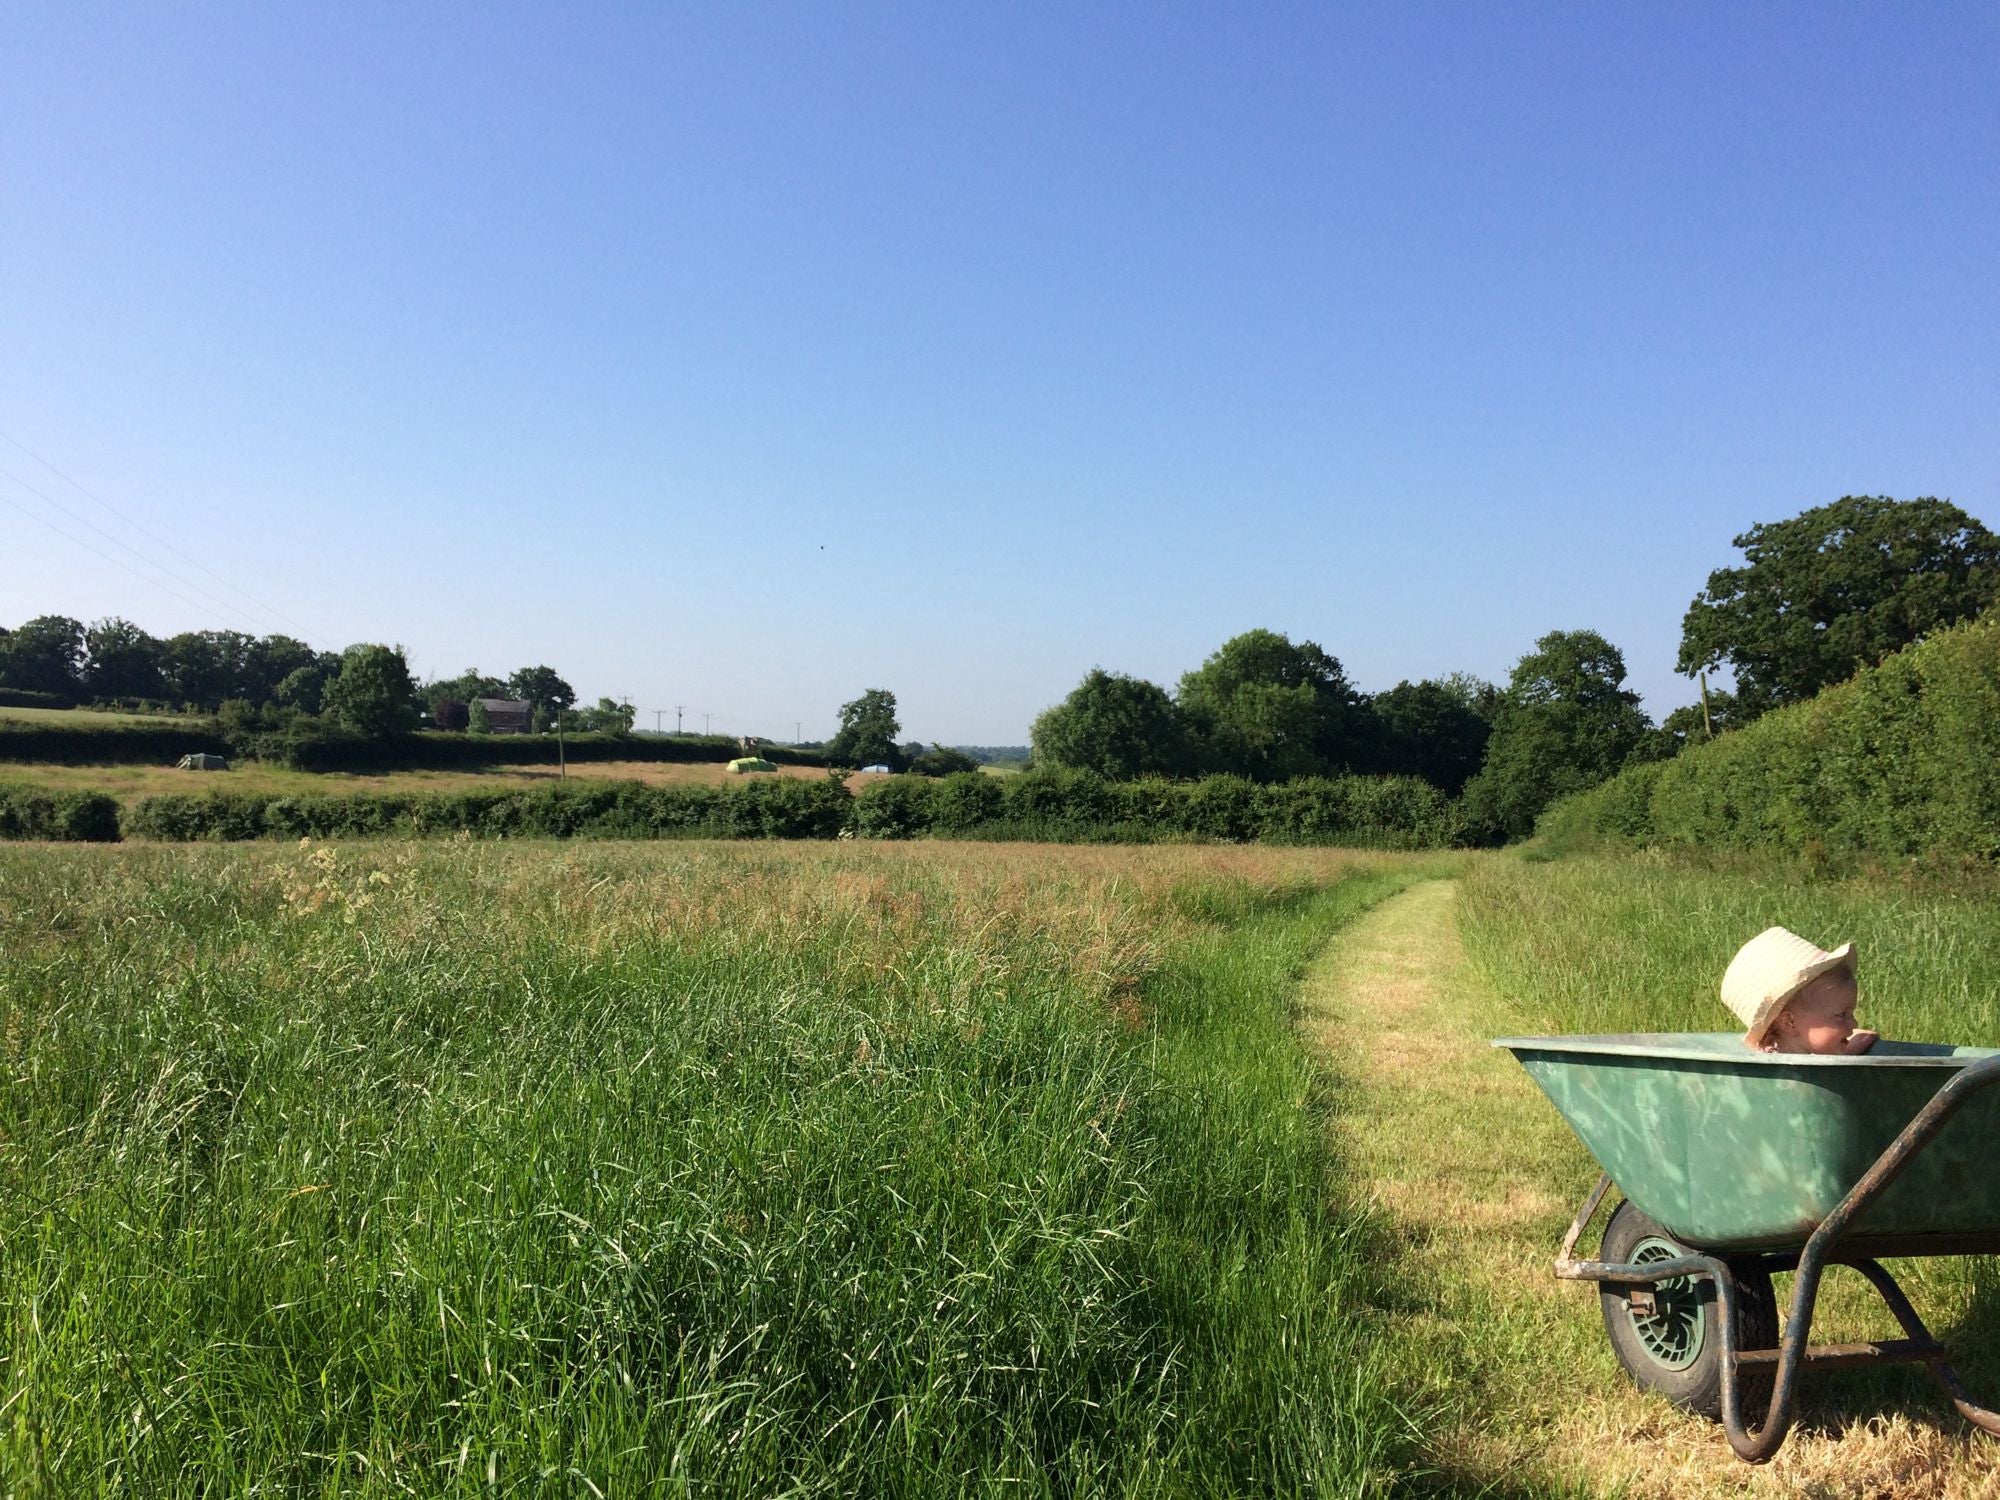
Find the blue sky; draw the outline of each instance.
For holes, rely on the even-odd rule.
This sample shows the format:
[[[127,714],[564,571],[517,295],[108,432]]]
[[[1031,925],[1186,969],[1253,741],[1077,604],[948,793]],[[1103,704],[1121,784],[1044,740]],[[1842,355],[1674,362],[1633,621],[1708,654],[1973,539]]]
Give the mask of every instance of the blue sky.
[[[1326,646],[1364,689],[1462,669],[1497,680],[1548,629],[1594,627],[1617,644],[1656,716],[1694,696],[1672,669],[1682,612],[1742,529],[1853,493],[1942,496],[2000,527],[2000,10],[1984,5],[1056,5],[98,6],[12,5],[0,19],[0,624],[47,612],[126,616],[161,634],[209,625],[405,644],[421,674],[549,662],[579,688],[743,733],[825,735],[841,701],[888,686],[913,738],[1010,743],[1096,664],[1171,684],[1231,634],[1260,625]]]

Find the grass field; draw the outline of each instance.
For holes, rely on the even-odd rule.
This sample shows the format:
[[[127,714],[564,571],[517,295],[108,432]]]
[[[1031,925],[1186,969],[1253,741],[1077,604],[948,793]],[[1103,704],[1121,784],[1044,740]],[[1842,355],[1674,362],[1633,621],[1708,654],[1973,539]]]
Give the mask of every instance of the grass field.
[[[13,1494],[1383,1494],[1413,1455],[1410,1430],[1358,1313],[1375,1291],[1365,1220],[1339,1203],[1311,1069],[1288,1028],[1292,984],[1331,930],[1427,868],[1409,857],[1275,850],[832,846],[374,845],[336,847],[0,849],[0,1351],[0,1467]]]
[[[1218,847],[372,843],[333,846],[0,848],[0,1471],[8,1494],[1360,1495],[1969,1496],[1990,1493],[1994,1456],[1913,1372],[1831,1376],[1808,1384],[1798,1432],[1768,1469],[1738,1466],[1716,1429],[1633,1391],[1606,1348],[1591,1289],[1553,1282],[1548,1259],[1595,1166],[1491,1035],[1509,1032],[1725,1027],[1714,979],[1742,937],[1773,921],[1860,946],[1866,1011],[1890,1036],[2000,1042],[2000,907],[1991,875],[1814,879],[1799,870],[1624,857],[1558,860]],[[1977,1391],[2000,1391],[1994,1266],[1913,1262],[1906,1282]],[[1835,1279],[1818,1330],[1828,1338],[1879,1336],[1883,1317]]]
[[[1991,874],[1817,880],[1792,867],[1699,864],[1647,856],[1532,863],[1509,857],[1469,862],[1455,892],[1435,883],[1402,895],[1342,934],[1306,985],[1309,1032],[1332,1059],[1341,1087],[1334,1134],[1349,1185],[1382,1215],[1402,1304],[1384,1324],[1385,1357],[1423,1419],[1428,1462],[1461,1492],[1654,1496],[1968,1496],[1992,1494],[1995,1445],[1957,1418],[1918,1369],[1808,1377],[1798,1427],[1773,1465],[1753,1470],[1736,1462],[1717,1428],[1637,1393],[1610,1356],[1592,1288],[1554,1282],[1549,1261],[1597,1166],[1510,1057],[1486,1046],[1492,1035],[1732,1028],[1715,992],[1723,966],[1744,938],[1777,921],[1826,942],[1857,941],[1865,1012],[1888,1036],[2000,1046],[2000,890]],[[1983,1259],[1904,1261],[1895,1268],[1977,1395],[2000,1396],[2000,1268]],[[1830,1341],[1895,1335],[1892,1321],[1851,1272],[1834,1272],[1821,1299],[1814,1337]]]
[[[127,724],[155,726],[174,726],[188,721],[169,716],[133,714],[82,709],[71,709],[0,706],[0,721],[11,720],[78,727]]]
[[[499,767],[481,772],[404,771],[377,775],[308,772],[250,762],[219,772],[197,772],[150,766],[77,766],[0,763],[0,783],[24,784],[49,790],[104,792],[122,801],[159,794],[198,794],[213,791],[282,795],[334,795],[373,792],[405,793],[519,789],[555,783],[562,773],[554,766]],[[578,764],[567,768],[570,780],[620,780],[659,784],[719,786],[752,778],[730,774],[726,764],[608,761]],[[823,779],[828,772],[819,767],[783,766],[771,774],[809,779]],[[847,780],[851,791],[883,778],[883,773],[853,773]]]

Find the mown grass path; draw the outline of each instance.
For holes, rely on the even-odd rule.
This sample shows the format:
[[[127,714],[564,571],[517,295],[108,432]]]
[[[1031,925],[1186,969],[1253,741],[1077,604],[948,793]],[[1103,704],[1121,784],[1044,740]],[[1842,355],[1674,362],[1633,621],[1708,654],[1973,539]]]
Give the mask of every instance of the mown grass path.
[[[1551,1255],[1596,1168],[1510,1057],[1487,1044],[1519,1023],[1466,956],[1456,931],[1454,881],[1429,881],[1392,898],[1347,927],[1308,973],[1300,994],[1302,1030],[1335,1074],[1334,1145],[1353,1190],[1368,1197],[1386,1226],[1392,1296],[1378,1335],[1422,1411],[1435,1487],[1446,1494],[1534,1495],[1967,1496],[2000,1493],[2000,1452],[1965,1434],[1949,1414],[1840,1415],[1812,1406],[1776,1463],[1757,1470],[1734,1461],[1718,1429],[1635,1392],[1608,1352],[1592,1289],[1554,1282]]]

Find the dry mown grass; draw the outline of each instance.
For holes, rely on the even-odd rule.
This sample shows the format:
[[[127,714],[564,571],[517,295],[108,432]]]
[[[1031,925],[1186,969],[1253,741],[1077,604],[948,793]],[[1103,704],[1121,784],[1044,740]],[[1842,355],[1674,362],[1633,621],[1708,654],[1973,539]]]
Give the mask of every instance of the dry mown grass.
[[[482,772],[406,771],[382,774],[314,773],[258,764],[242,764],[224,772],[192,772],[157,766],[76,766],[0,763],[0,783],[27,784],[51,790],[103,792],[123,800],[162,794],[199,794],[216,791],[286,796],[516,790],[553,784],[562,776],[555,766],[498,767]],[[639,781],[651,785],[722,786],[755,778],[732,774],[725,763],[684,763],[637,761],[606,761],[571,765],[567,773],[570,779]],[[771,774],[816,780],[828,774],[818,767],[786,766]],[[855,773],[847,779],[851,791],[883,778],[883,773]]]
[[[1511,1029],[1502,1004],[1465,960],[1453,919],[1453,885],[1439,881],[1408,892],[1355,924],[1307,979],[1305,1027],[1342,1076],[1337,1142],[1357,1187],[1383,1211],[1400,1254],[1403,1300],[1382,1331],[1438,1420],[1431,1458],[1449,1485],[1514,1492],[1683,1496],[1966,1497],[2000,1494],[2000,1448],[1959,1421],[1918,1372],[1908,1374],[1908,1406],[1832,1376],[1809,1382],[1799,1424],[1773,1464],[1755,1469],[1736,1461],[1718,1427],[1637,1392],[1609,1353],[1592,1288],[1555,1282],[1549,1269],[1555,1248],[1596,1167],[1510,1056],[1489,1048],[1488,1037]],[[1887,1317],[1831,1287],[1815,1337],[1883,1336]],[[1919,1306],[1953,1299],[1953,1287],[1911,1281]]]

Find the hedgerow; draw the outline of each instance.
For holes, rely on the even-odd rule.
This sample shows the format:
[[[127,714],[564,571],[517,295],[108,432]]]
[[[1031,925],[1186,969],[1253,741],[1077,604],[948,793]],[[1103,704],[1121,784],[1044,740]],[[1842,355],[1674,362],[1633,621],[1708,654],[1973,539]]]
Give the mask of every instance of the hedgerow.
[[[107,794],[88,792],[53,792],[31,787],[0,786],[0,839],[78,842],[114,842],[120,838],[118,803]]]
[[[1805,702],[1779,710],[1665,763],[1637,767],[1551,808],[1538,825],[1537,836],[1559,848],[1615,841],[1651,845],[1992,859],[2000,855],[2000,617],[1945,630]]]
[[[1427,848],[1452,843],[1456,829],[1448,802],[1434,789],[1410,777],[1313,779],[1261,787],[1232,777],[1185,783],[1153,778],[1117,784],[1087,772],[1059,771],[998,778],[975,773],[887,778],[850,797],[841,778],[764,778],[722,788],[597,781],[528,790],[302,796],[215,793],[145,797],[126,810],[123,830],[132,837],[176,841],[468,834],[474,837],[827,839],[845,835],[886,839],[938,837],[1078,842],[1252,841]]]
[[[77,765],[170,764],[187,753],[228,754],[230,748],[212,721],[166,721],[159,724],[65,724],[43,721],[0,720],[0,762]]]

